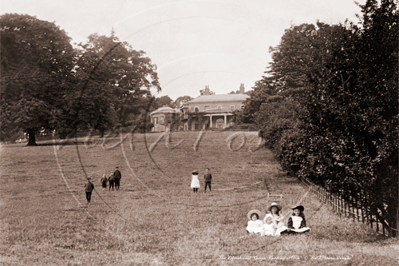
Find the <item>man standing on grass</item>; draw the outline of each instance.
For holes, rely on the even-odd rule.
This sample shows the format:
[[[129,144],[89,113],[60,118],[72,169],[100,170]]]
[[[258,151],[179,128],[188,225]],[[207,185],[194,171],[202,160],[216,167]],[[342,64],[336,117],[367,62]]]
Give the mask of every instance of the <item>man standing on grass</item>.
[[[206,172],[204,176],[205,182],[205,194],[206,192],[207,186],[209,186],[209,191],[211,191],[211,185],[212,175],[209,173],[210,169],[208,168],[206,168]]]
[[[114,173],[115,185],[115,189],[118,190],[119,190],[121,177],[121,171],[120,173],[119,168],[120,167],[116,166],[116,169]]]
[[[89,176],[87,179],[88,182],[85,185],[85,190],[86,194],[87,204],[89,204],[91,200],[91,196],[93,189],[94,191],[94,185],[90,182],[91,178]]]

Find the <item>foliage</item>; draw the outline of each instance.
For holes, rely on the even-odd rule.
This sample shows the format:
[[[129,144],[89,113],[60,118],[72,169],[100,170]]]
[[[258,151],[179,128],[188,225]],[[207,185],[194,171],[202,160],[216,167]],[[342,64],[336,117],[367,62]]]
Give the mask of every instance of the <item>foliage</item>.
[[[370,196],[369,209],[386,226],[395,228],[397,216],[396,209],[398,205],[398,111],[398,37],[398,18],[396,4],[390,0],[383,0],[380,5],[375,1],[367,1],[365,5],[361,5],[363,16],[361,28],[350,23],[329,26],[318,22],[317,27],[306,24],[292,27],[286,31],[279,46],[271,49],[273,53],[273,62],[266,76],[256,84],[254,91],[247,103],[245,119],[259,123],[260,134],[268,146],[274,149],[276,156],[284,167],[295,172],[301,177],[305,177],[348,199],[354,197],[364,201],[363,194]]]
[[[289,97],[280,97],[269,97],[267,102],[262,104],[259,111],[256,116],[256,122],[260,128],[259,132],[259,136],[265,140],[265,145],[270,148],[275,149],[279,142],[282,136],[285,131],[290,131],[298,128],[299,120],[299,113],[302,109],[298,102]]]
[[[86,44],[80,44],[78,49],[74,50],[70,44],[70,38],[53,23],[46,22],[27,15],[8,14],[1,16],[1,82],[2,86],[1,105],[2,111],[1,140],[9,138],[21,130],[29,134],[29,145],[35,145],[35,132],[42,128],[50,130],[56,129],[59,136],[63,138],[82,129],[93,129],[101,131],[128,123],[128,117],[132,114],[138,115],[144,110],[149,109],[153,101],[150,89],[155,88],[160,90],[155,66],[143,51],[135,51],[127,42],[120,42],[113,32],[110,37],[93,34],[89,36]]]
[[[92,113],[98,117],[83,120],[87,123],[90,123],[93,128],[106,129],[116,123],[110,123],[108,112],[112,112],[111,103],[118,117],[118,123],[123,126],[129,122],[129,115],[134,114],[138,115],[143,110],[149,109],[153,101],[150,89],[153,88],[160,90],[156,68],[143,51],[135,51],[127,42],[120,42],[118,38],[112,32],[110,37],[93,34],[89,36],[87,44],[80,44],[79,59],[77,64],[76,71],[82,90],[81,95],[88,94],[88,95],[101,94],[98,98],[92,100],[97,106],[91,110],[101,110],[101,112]],[[82,111],[86,114],[86,109]],[[83,100],[82,96],[79,100]]]
[[[373,204],[371,208],[381,214],[380,220],[387,226],[392,226],[396,223],[395,219],[398,202],[398,132],[398,88],[397,84],[398,76],[398,16],[394,1],[382,1],[380,6],[376,1],[369,1],[362,6],[363,16],[363,28],[351,26],[352,34],[341,49],[333,49],[330,60],[326,62],[323,71],[318,72],[312,80],[309,92],[303,103],[309,115],[303,118],[307,139],[306,145],[315,149],[308,152],[308,157],[302,166],[301,174],[315,180],[325,179],[330,181],[329,186],[332,191],[338,191],[343,188],[349,192],[346,197],[357,196],[360,191],[365,191],[371,195]]]
[[[189,101],[193,100],[193,97],[189,96],[181,96],[177,98],[172,104],[174,108],[181,108],[183,104]]]
[[[70,39],[65,32],[53,23],[47,22],[28,15],[7,14],[0,16],[1,42],[1,85],[2,89],[1,98],[2,117],[1,134],[2,141],[17,131],[21,130],[29,134],[29,145],[35,145],[35,132],[42,127],[53,129],[56,125],[56,107],[58,99],[62,98],[62,93],[65,88],[73,66],[74,51],[70,43]]]
[[[173,105],[173,101],[170,97],[166,95],[167,96],[163,96],[156,98],[155,99],[153,103],[154,108],[157,109],[161,107],[166,106],[172,107]]]

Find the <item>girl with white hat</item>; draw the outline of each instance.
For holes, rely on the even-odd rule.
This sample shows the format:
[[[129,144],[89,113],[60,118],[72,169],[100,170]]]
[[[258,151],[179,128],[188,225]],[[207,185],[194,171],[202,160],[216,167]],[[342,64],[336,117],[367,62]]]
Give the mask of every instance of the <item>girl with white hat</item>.
[[[192,188],[194,193],[198,193],[197,192],[200,187],[200,185],[198,177],[198,171],[194,170],[192,173],[192,175],[191,188]]]
[[[247,228],[246,229],[248,233],[260,233],[262,237],[264,234],[264,228],[262,220],[259,220],[260,215],[261,217],[261,212],[258,210],[251,210],[247,215],[248,219],[249,219]]]

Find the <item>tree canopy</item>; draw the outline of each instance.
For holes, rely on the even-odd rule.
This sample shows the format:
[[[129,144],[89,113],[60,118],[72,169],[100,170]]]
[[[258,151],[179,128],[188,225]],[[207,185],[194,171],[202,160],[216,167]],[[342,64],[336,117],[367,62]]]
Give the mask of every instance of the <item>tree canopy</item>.
[[[127,42],[122,42],[112,33],[110,37],[93,34],[88,37],[87,43],[81,44],[75,49],[71,46],[69,36],[53,23],[47,22],[28,15],[7,14],[0,16],[1,42],[1,82],[2,88],[1,101],[2,115],[1,136],[2,140],[9,138],[18,131],[28,132],[29,136],[29,145],[35,145],[35,133],[40,129],[55,129],[61,138],[80,128],[91,128],[103,131],[114,126],[125,126],[130,125],[137,119],[142,119],[143,113],[152,105],[153,99],[150,89],[160,90],[156,67],[143,51],[136,51]]]
[[[365,5],[360,5],[363,14],[360,27],[348,22],[338,25],[329,25],[319,22],[315,25],[303,24],[286,30],[278,46],[270,49],[273,61],[263,77],[256,84],[250,98],[246,103],[244,112],[240,116],[241,122],[249,122],[256,123],[260,129],[259,133],[268,147],[272,148],[284,168],[327,188],[347,199],[354,198],[363,193],[371,199],[369,209],[386,228],[396,228],[396,221],[398,201],[398,112],[398,21],[397,6],[393,0],[383,0],[379,3],[373,0],[368,0]]]
[[[181,96],[177,98],[173,103],[173,107],[176,108],[181,108],[184,103],[190,101],[194,99],[193,97],[189,96]]]
[[[56,118],[55,107],[64,90],[73,66],[74,51],[70,43],[70,39],[63,30],[59,29],[54,23],[47,22],[28,15],[7,14],[0,16],[1,42],[1,84],[2,90],[1,97],[2,119],[1,134],[3,140],[19,130],[29,133],[29,144],[33,145],[35,141],[34,133],[42,127],[49,128],[54,128],[56,124]]]
[[[166,95],[167,96],[163,96],[155,98],[153,105],[155,109],[165,106],[173,107],[173,101],[170,97]]]

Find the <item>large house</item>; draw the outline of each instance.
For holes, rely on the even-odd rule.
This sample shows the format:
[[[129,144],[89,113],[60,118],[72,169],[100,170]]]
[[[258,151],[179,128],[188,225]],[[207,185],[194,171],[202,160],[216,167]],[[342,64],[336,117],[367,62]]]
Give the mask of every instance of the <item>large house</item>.
[[[178,109],[174,109],[168,106],[164,106],[150,113],[151,119],[151,121],[153,124],[152,132],[161,132],[165,131],[168,126],[170,130],[174,131],[178,130],[178,123],[175,122],[180,119],[180,115],[181,111]]]
[[[233,125],[233,111],[242,109],[244,101],[250,96],[245,93],[244,84],[241,84],[239,93],[233,94],[211,94],[209,86],[206,86],[203,95],[185,103],[181,109],[179,125],[184,125],[177,130],[182,129],[186,131],[195,130],[200,130],[204,128],[214,128],[223,129],[232,125]],[[162,114],[163,107],[151,113],[151,120],[154,125],[153,131],[164,131],[165,127],[155,127],[158,118],[155,118]],[[168,108],[167,112],[172,112]]]

